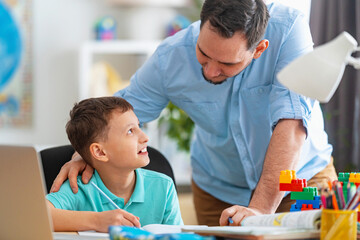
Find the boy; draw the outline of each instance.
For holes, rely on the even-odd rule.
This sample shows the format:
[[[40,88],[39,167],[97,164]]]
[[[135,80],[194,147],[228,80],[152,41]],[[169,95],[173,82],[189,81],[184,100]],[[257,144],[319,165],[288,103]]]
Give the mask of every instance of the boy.
[[[74,231],[95,230],[99,232],[107,232],[110,225],[125,225],[138,227],[149,224],[169,224],[176,225],[183,224],[181,217],[177,195],[173,182],[170,178],[162,174],[140,168],[149,164],[149,157],[146,149],[148,140],[147,136],[139,127],[139,122],[133,111],[133,107],[124,99],[117,97],[103,97],[86,99],[75,105],[70,114],[70,119],[66,126],[66,131],[71,144],[87,163],[95,169],[95,173],[88,184],[83,184],[80,177],[78,177],[79,190],[77,194],[73,194],[68,181],[63,184],[59,192],[48,194],[47,197],[53,221],[54,231]],[[94,182],[120,209],[116,209],[107,199],[98,192],[93,185]]]

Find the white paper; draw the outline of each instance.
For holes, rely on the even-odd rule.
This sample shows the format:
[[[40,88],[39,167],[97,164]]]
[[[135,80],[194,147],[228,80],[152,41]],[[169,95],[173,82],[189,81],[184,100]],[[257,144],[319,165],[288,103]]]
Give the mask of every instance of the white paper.
[[[104,239],[109,239],[109,235],[108,233],[104,233],[93,231],[80,231],[77,233],[81,236],[96,237]]]
[[[177,233],[181,233],[183,228],[186,227],[201,227],[203,226],[195,225],[174,225],[156,224],[151,224],[141,227],[145,230],[150,232],[154,234],[162,234]]]

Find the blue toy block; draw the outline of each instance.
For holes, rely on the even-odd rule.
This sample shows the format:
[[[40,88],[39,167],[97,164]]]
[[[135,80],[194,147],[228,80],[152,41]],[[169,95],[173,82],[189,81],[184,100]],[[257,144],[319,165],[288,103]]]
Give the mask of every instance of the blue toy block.
[[[312,205],[314,209],[319,209],[320,207],[320,196],[316,196],[315,195],[314,200],[296,200],[296,207],[297,209],[301,209],[303,204],[310,205],[308,204],[312,204]]]
[[[296,203],[295,203],[291,205],[290,212],[292,212],[301,211],[301,207],[299,210],[296,206]]]

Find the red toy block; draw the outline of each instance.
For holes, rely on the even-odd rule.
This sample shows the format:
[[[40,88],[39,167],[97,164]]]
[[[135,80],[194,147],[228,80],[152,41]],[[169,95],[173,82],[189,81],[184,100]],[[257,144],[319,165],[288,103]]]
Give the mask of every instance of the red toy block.
[[[304,187],[307,187],[307,184],[306,179],[293,179],[291,183],[291,190],[289,191],[298,192],[302,192]]]
[[[294,179],[290,182],[292,183],[280,183],[280,188],[279,186],[280,191],[287,191],[298,192],[302,192],[304,187],[307,187],[307,184],[306,179]]]
[[[289,183],[280,183],[279,190],[282,191],[291,191],[291,184]]]
[[[312,204],[302,204],[301,212],[302,211],[309,210],[313,210],[313,208]]]

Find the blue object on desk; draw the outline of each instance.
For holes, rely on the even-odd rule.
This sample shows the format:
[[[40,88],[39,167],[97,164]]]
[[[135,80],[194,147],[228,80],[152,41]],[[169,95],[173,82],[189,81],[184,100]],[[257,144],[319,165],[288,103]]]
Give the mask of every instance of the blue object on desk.
[[[134,227],[122,226],[109,226],[109,235],[111,240],[167,240],[215,240],[215,238],[211,236],[201,236],[197,234],[191,233],[182,233],[160,234],[154,234],[145,230],[138,228]]]

